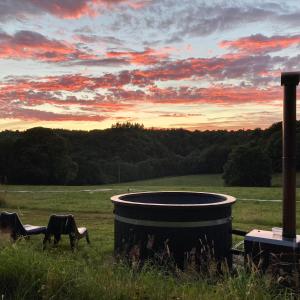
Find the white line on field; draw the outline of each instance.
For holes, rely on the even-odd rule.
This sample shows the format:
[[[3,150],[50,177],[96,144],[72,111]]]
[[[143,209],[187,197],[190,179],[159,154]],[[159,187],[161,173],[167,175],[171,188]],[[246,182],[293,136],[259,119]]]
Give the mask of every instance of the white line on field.
[[[91,193],[98,192],[117,191],[122,191],[127,190],[128,192],[139,191],[141,190],[138,190],[130,188],[131,189],[125,188],[106,188],[104,189],[93,189],[75,190],[32,190],[0,190],[0,193],[43,193],[75,193],[86,192]]]
[[[249,201],[264,202],[282,202],[282,200],[276,199],[253,199],[239,198],[235,198],[239,201]],[[300,201],[296,201],[296,202],[300,202]]]
[[[17,193],[73,193],[86,192],[90,193],[97,192],[102,192],[111,191],[115,189],[99,189],[91,190],[87,189],[85,190],[38,190],[34,191],[22,190],[16,190],[0,191],[0,192]]]
[[[97,189],[93,190],[89,189],[79,190],[39,190],[35,191],[23,190],[16,190],[0,191],[1,194],[1,192],[14,193],[75,193],[86,192],[90,193],[112,191],[118,191],[118,190],[122,191],[125,189],[119,189],[108,188],[104,189]],[[244,198],[235,198],[239,201],[244,201],[263,202],[270,202],[279,203],[283,201],[279,199],[262,199]],[[140,191],[131,188],[129,192],[136,191]],[[296,201],[296,202],[300,202],[300,201]]]
[[[274,199],[255,199],[239,198],[235,198],[239,201],[249,201],[264,202],[282,202],[282,200]]]

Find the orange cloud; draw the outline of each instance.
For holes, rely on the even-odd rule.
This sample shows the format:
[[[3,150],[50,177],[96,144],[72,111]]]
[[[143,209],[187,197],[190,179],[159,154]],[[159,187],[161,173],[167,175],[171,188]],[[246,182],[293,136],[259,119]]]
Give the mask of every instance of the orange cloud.
[[[263,55],[259,56],[245,56],[223,57],[201,58],[190,58],[173,61],[164,61],[159,64],[148,69],[140,70],[133,70],[128,73],[131,79],[131,83],[135,85],[144,86],[155,83],[157,81],[196,79],[206,78],[218,80],[230,79],[247,80],[259,80],[259,75],[262,72],[268,72],[276,67],[277,64],[285,63],[285,58],[277,57],[272,57],[268,55]],[[272,77],[267,79],[272,80]]]
[[[0,31],[0,59],[29,59],[46,62],[59,63],[64,63],[69,66],[76,65],[99,66],[117,66],[126,64],[151,65],[159,63],[169,58],[170,52],[175,50],[169,46],[159,50],[148,48],[144,51],[140,52],[118,52],[110,51],[103,57],[78,49],[77,46],[68,42],[50,39],[39,33],[31,31],[18,31],[13,36]],[[94,41],[102,37],[93,37],[85,36],[83,37],[89,41]],[[120,40],[110,37],[106,37],[106,39],[116,42]]]
[[[186,79],[193,77],[198,78],[206,76],[206,75],[215,76],[223,71],[226,65],[226,61],[224,59],[218,58],[207,59],[203,58],[191,58],[183,60],[171,61],[170,62],[166,61],[161,63],[157,66],[144,70],[134,70],[130,72],[131,83],[135,85],[146,86],[155,82],[155,81],[178,80]]]
[[[103,8],[111,9],[121,4],[132,9],[140,9],[152,2],[148,0],[81,0],[10,0],[5,2],[1,7],[0,19],[4,20],[8,20],[15,17],[20,17],[37,16],[46,13],[60,18],[69,19],[77,19],[84,16],[98,16]]]
[[[25,101],[37,99],[42,99],[44,103],[61,104],[69,105],[74,104],[97,106],[100,102],[100,106],[105,105],[102,103],[122,103],[146,101],[156,103],[210,103],[224,105],[253,102],[260,103],[269,102],[281,98],[281,92],[280,88],[271,87],[263,89],[251,86],[232,86],[214,85],[208,88],[202,88],[181,86],[176,88],[172,87],[160,88],[153,84],[154,74],[147,74],[153,78],[141,77],[139,78],[135,71],[131,73],[127,71],[116,75],[108,74],[98,77],[85,76],[76,74],[72,75],[57,76],[25,80],[11,79],[0,84],[0,95],[2,99]],[[80,100],[75,97],[63,97],[64,92],[76,93],[85,91],[91,94],[93,100]],[[142,80],[145,84],[143,89],[127,89],[126,84],[141,84]],[[179,78],[188,74],[184,73]],[[101,87],[101,93],[98,91]]]
[[[261,34],[255,34],[257,35],[252,35],[248,37],[244,37],[236,40],[230,41],[225,40],[220,43],[220,46],[224,48],[229,48],[235,50],[237,50],[242,53],[247,54],[259,54],[277,51],[296,45],[300,45],[300,35],[288,36],[282,36],[276,35],[278,36],[267,37]]]
[[[32,79],[11,79],[5,82],[0,83],[0,95],[24,91],[55,92],[53,93],[66,91],[69,92],[90,91],[94,91],[100,88],[107,88],[120,87],[130,82],[130,78],[127,76],[120,77],[110,74],[106,74],[98,78],[89,76],[85,76],[77,74],[72,75],[54,76],[44,77]]]
[[[0,118],[5,119],[20,119],[26,121],[84,121],[88,122],[93,121],[102,121],[111,117],[112,113],[129,110],[133,107],[133,104],[113,101],[108,101],[105,97],[97,96],[90,100],[80,99],[75,96],[61,97],[45,92],[30,92],[16,91],[12,93],[4,94],[0,93]],[[43,104],[51,105],[51,111],[42,109]]]
[[[20,119],[28,121],[60,121],[58,122],[67,121],[79,121],[77,122],[86,121],[84,122],[94,121],[101,122],[109,117],[101,115],[93,114],[77,114],[71,113],[67,114],[63,113],[57,113],[39,110],[35,109],[21,108],[17,108],[12,111],[10,115],[5,112],[0,114],[2,118],[12,118]]]
[[[158,50],[153,49],[151,48],[147,48],[143,51],[139,52],[131,51],[114,51],[108,52],[106,53],[107,57],[120,57],[126,59],[128,59],[131,63],[139,65],[150,65],[159,63],[169,58],[170,54],[170,52],[174,51],[174,49],[169,47],[165,47],[165,48]]]
[[[268,55],[253,56],[236,53],[220,57],[204,58],[190,58],[178,60],[169,60],[170,55],[175,49],[168,47],[157,50],[151,48],[147,48],[143,51],[110,51],[102,58],[98,56],[79,49],[74,45],[70,43],[48,38],[38,33],[30,31],[20,31],[13,35],[0,32],[0,59],[32,59],[45,62],[63,63],[68,66],[76,65],[97,66],[117,66],[132,63],[132,64],[150,66],[148,69],[124,71],[114,74],[108,74],[97,79],[103,84],[109,76],[109,80],[118,86],[130,83],[134,85],[145,86],[152,84],[156,81],[179,80],[190,78],[197,78],[208,77],[220,80],[228,78],[251,78],[260,74],[266,73],[270,74],[276,64],[284,63],[286,59],[281,57],[272,57]],[[92,79],[94,86],[96,80]],[[91,82],[89,81],[87,87],[88,88]]]
[[[109,74],[100,78],[78,75],[69,75],[26,80],[10,79],[5,82],[0,83],[0,118],[18,118],[24,120],[42,120],[46,121],[53,120],[62,121],[66,120],[81,121],[99,121],[105,118],[109,118],[114,112],[131,112],[137,110],[140,104],[152,104],[153,106],[161,104],[172,106],[190,104],[208,104],[227,107],[240,104],[253,103],[259,105],[272,104],[283,97],[281,87],[271,87],[263,89],[251,86],[231,86],[215,85],[205,88],[181,86],[177,88],[172,87],[160,88],[154,85],[149,85],[142,89],[128,90],[121,79]],[[183,114],[176,111],[170,114],[157,113],[162,117],[191,117],[191,114]],[[87,99],[82,98],[76,92],[89,92],[91,96]],[[51,112],[42,110],[43,104],[47,104],[54,108]],[[100,94],[98,87],[102,88]],[[62,111],[62,113],[55,112]]]
[[[36,32],[28,31],[19,31],[13,35],[9,35],[0,31],[0,59],[32,59],[40,61],[51,62],[63,62],[71,60],[78,60],[95,59],[95,56],[79,50],[73,45],[69,43],[56,40],[51,40],[47,38],[43,35]]]
[[[207,88],[195,88],[191,87],[169,88],[160,88],[153,86],[149,88],[149,93],[145,99],[154,103],[183,104],[189,104],[202,103],[228,106],[233,105],[249,103],[256,103],[265,104],[280,99],[282,91],[281,91],[280,87],[273,87],[266,89],[261,89],[254,87],[239,87],[217,85]]]

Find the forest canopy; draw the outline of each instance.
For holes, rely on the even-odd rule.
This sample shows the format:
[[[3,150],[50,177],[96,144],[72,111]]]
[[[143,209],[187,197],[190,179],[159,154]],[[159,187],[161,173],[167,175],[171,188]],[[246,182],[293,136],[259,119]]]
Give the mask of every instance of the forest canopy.
[[[98,184],[122,182],[166,176],[194,174],[223,173],[223,167],[227,161],[230,153],[238,146],[249,145],[260,148],[267,156],[271,162],[273,172],[281,172],[281,123],[277,123],[266,129],[228,131],[224,130],[214,131],[190,131],[182,129],[145,129],[143,125],[127,123],[123,124],[118,123],[108,129],[102,130],[83,131],[55,129],[51,129],[39,127],[30,129],[23,132],[17,131],[0,131],[0,177],[2,182],[13,184]],[[297,122],[297,144],[300,144],[300,122]],[[297,169],[300,170],[300,153],[298,149],[297,156]]]

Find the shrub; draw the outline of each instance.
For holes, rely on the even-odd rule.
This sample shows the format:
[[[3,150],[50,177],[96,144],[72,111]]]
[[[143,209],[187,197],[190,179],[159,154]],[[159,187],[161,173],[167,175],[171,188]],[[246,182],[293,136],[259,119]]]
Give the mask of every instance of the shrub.
[[[267,155],[260,147],[251,145],[242,145],[244,146],[239,146],[232,150],[224,167],[223,179],[224,179],[226,185],[231,186],[270,186],[271,182],[271,160]]]

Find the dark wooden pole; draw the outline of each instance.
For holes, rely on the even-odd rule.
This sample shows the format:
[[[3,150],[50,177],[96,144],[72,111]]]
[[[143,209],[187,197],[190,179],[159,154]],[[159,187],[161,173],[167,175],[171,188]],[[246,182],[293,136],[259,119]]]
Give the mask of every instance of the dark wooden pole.
[[[281,83],[284,87],[283,119],[282,130],[283,128],[283,156],[282,160],[283,176],[283,237],[292,239],[296,237],[296,88],[299,83],[300,73],[290,72],[281,74]]]

